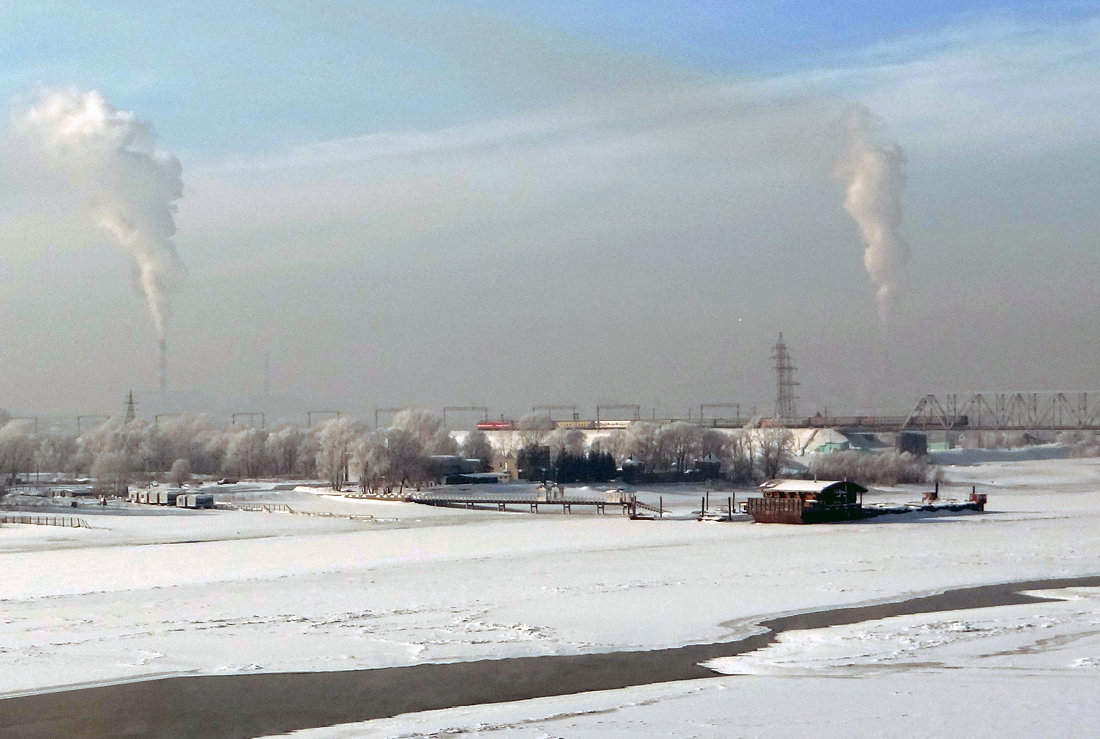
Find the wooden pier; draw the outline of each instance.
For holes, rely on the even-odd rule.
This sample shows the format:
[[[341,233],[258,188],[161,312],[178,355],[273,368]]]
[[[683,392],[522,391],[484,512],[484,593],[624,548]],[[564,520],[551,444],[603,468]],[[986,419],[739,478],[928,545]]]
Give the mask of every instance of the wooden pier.
[[[624,496],[616,500],[589,498],[551,497],[536,496],[532,497],[506,496],[414,495],[407,498],[410,502],[433,506],[472,509],[488,508],[506,512],[509,506],[526,508],[533,513],[538,513],[540,507],[555,509],[560,507],[563,513],[572,513],[573,507],[593,507],[597,514],[605,514],[608,507],[621,509],[622,515],[636,517],[638,509],[657,511],[653,507],[637,501],[635,495]]]

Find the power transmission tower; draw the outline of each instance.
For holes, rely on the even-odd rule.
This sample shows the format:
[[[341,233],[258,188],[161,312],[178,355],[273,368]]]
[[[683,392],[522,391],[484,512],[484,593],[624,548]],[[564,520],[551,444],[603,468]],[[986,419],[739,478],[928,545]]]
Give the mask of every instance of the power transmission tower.
[[[777,392],[774,415],[775,419],[794,419],[797,413],[795,402],[796,398],[794,388],[799,384],[794,379],[794,372],[796,368],[792,363],[789,351],[780,332],[771,358],[774,362],[774,368],[777,374]]]
[[[128,423],[134,420],[136,416],[135,407],[135,403],[132,390],[128,394],[128,398],[126,404],[125,416],[124,423]]]

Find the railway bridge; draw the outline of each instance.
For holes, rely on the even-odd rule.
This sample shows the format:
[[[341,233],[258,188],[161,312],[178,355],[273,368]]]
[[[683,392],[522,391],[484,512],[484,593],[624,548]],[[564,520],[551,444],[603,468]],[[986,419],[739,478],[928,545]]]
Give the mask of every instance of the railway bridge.
[[[900,425],[899,430],[912,429],[927,430],[1030,431],[1070,431],[1077,430],[1100,431],[1100,391],[1019,391],[1015,392],[978,392],[923,395]]]

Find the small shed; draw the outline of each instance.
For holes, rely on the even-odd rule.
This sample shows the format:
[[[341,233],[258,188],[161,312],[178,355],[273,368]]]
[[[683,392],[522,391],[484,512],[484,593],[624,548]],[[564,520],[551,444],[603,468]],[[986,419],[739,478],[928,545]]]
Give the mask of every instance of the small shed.
[[[759,485],[763,497],[748,498],[747,511],[757,523],[815,523],[863,518],[862,497],[868,488],[852,481],[830,481],[786,479],[772,479]]]

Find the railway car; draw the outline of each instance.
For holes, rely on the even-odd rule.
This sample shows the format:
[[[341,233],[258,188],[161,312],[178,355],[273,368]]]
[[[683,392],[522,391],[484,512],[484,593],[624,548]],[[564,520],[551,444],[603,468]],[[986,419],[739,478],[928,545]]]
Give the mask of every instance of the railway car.
[[[608,420],[602,419],[596,422],[596,428],[603,430],[624,429],[628,428],[633,421],[631,420]]]
[[[482,431],[515,430],[515,424],[514,420],[508,419],[502,419],[498,421],[484,421],[476,423],[476,429]]]
[[[577,429],[586,430],[595,428],[595,422],[588,420],[563,420],[561,421],[555,421],[555,428],[562,429]]]

